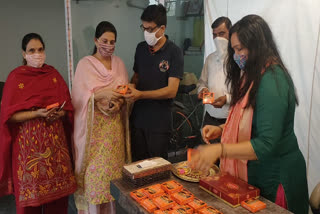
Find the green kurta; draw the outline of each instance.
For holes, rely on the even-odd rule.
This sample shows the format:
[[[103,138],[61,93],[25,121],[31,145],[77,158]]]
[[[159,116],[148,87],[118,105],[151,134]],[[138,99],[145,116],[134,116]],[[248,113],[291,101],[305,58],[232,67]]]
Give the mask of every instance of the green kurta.
[[[295,106],[294,89],[282,69],[278,66],[273,66],[267,69],[263,76],[257,93],[256,104],[254,111],[252,129],[252,137],[251,142],[258,159],[257,161],[248,161],[248,182],[251,184],[260,188],[262,196],[274,202],[279,184],[283,185],[289,210],[297,214],[308,214],[308,191],[306,175],[306,166],[304,158],[298,146],[297,140],[294,131],[294,120]]]

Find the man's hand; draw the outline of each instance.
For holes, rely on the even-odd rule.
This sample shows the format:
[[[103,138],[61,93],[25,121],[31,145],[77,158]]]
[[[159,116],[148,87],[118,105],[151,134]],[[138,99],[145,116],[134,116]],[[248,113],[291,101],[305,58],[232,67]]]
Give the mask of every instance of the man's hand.
[[[226,96],[225,94],[224,96],[222,96],[216,99],[212,104],[215,108],[222,108],[226,103],[226,99],[227,101]]]
[[[130,91],[129,93],[123,96],[124,97],[130,101],[131,102],[133,102],[140,99],[142,95],[142,92],[136,89],[135,89],[134,85],[130,84],[128,86],[128,90]]]
[[[198,97],[198,99],[203,99],[203,94],[205,93],[209,93],[209,92],[208,88],[204,88],[199,92]]]

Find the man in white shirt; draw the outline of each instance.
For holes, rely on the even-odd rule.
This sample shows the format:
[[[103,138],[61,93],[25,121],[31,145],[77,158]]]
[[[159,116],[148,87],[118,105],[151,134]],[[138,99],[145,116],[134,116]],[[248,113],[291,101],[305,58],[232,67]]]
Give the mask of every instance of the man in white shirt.
[[[231,100],[231,96],[228,89],[227,85],[225,82],[226,78],[224,62],[227,52],[229,36],[229,30],[232,25],[230,20],[226,17],[220,17],[214,21],[211,27],[212,27],[213,37],[216,48],[216,51],[212,53],[206,58],[204,66],[202,71],[201,76],[198,82],[198,96],[200,100],[205,92],[214,92],[215,100],[213,104],[205,104],[205,113],[203,122],[203,126],[208,125],[214,125],[218,126],[225,123],[227,117],[229,112],[229,105]]]

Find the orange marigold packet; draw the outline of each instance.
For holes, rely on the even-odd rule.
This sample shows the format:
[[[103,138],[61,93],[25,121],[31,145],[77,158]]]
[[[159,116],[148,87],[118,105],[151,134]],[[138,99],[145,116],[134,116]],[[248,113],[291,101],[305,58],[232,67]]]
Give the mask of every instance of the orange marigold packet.
[[[46,109],[49,110],[56,107],[59,107],[59,103],[58,102],[47,106],[46,105]]]
[[[201,209],[200,209],[198,213],[201,214],[223,214],[223,213],[213,207],[209,206],[206,207]]]
[[[169,214],[170,210],[156,210],[155,209],[154,214]]]
[[[160,184],[154,184],[156,185],[149,186],[142,189],[143,193],[149,198],[154,198],[160,196],[164,194],[164,190],[162,189]]]
[[[241,206],[249,210],[249,211],[253,213],[258,212],[258,211],[266,208],[266,204],[263,202],[257,199],[249,199],[245,201],[243,201],[241,202]]]
[[[182,190],[176,193],[173,193],[171,196],[178,204],[183,205],[188,203],[192,201],[193,201],[194,197],[192,193],[185,189],[182,189]]]
[[[140,201],[148,197],[143,193],[142,189],[140,189],[130,192],[130,196],[134,199],[139,202]]]
[[[187,204],[193,209],[195,213],[198,213],[199,210],[207,206],[207,204],[201,200],[197,198],[193,198],[195,199],[191,202]]]
[[[157,208],[157,207],[153,202],[151,199],[147,198],[148,199],[145,199],[139,202],[143,208],[147,210],[148,212],[153,213]]]
[[[183,187],[183,185],[182,185],[176,181],[172,180],[170,181],[168,181],[161,184],[162,189],[167,193],[169,194],[173,194],[173,193],[181,191]]]
[[[164,194],[164,195],[159,196],[153,199],[154,204],[161,210],[166,210],[173,207],[175,204],[175,202],[171,199],[169,195]]]
[[[172,209],[173,210],[178,210],[180,208],[184,208],[185,212],[186,210],[188,214],[193,214],[193,210],[190,206],[186,205],[180,205],[176,204]]]

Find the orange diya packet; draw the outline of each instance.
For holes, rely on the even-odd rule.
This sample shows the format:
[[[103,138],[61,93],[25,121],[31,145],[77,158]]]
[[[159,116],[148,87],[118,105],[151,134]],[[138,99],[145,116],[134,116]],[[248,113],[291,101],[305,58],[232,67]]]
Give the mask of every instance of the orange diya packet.
[[[195,213],[198,213],[199,210],[207,206],[207,204],[201,200],[197,198],[193,198],[195,199],[191,202],[187,204],[193,209]]]
[[[138,202],[142,200],[147,198],[148,197],[144,194],[142,189],[140,189],[130,192],[130,196],[135,200]]]
[[[182,208],[189,214],[193,214],[193,210],[190,206],[186,205],[180,205],[176,204],[172,209],[173,210],[177,210],[181,208]]]
[[[153,213],[157,208],[157,207],[153,202],[151,199],[147,198],[148,199],[145,199],[139,202],[143,208],[147,210],[149,213]]]
[[[169,194],[173,194],[173,193],[181,191],[183,188],[183,186],[179,183],[173,180],[169,181],[168,181],[161,184],[162,189],[167,193]]]
[[[159,196],[153,199],[154,204],[161,210],[166,210],[172,208],[176,203],[171,199],[169,195],[164,194],[164,195]]]
[[[185,206],[186,207],[181,207],[173,210],[168,212],[170,213],[168,214],[192,214],[193,212],[192,208]]]
[[[223,214],[223,213],[213,207],[209,206],[206,207],[201,209],[200,209],[198,213],[201,214]]]
[[[154,184],[156,185],[149,186],[145,188],[142,189],[143,193],[149,198],[154,198],[160,196],[164,194],[164,190],[161,188],[161,184]]]
[[[247,209],[251,212],[253,213],[258,212],[258,211],[266,208],[266,204],[263,202],[257,199],[252,198],[241,202],[241,206]]]
[[[56,107],[59,107],[59,103],[58,102],[47,106],[46,105],[46,110],[49,110]]]
[[[119,85],[118,87],[117,85],[117,90],[116,91],[121,94],[124,95],[128,92],[128,85]]]
[[[183,205],[188,203],[192,201],[193,201],[194,197],[192,193],[185,189],[182,189],[182,190],[176,193],[173,193],[171,196],[178,204]]]
[[[154,214],[169,214],[170,210],[156,210],[155,209]]]

